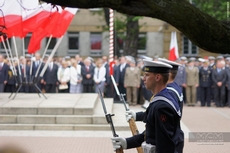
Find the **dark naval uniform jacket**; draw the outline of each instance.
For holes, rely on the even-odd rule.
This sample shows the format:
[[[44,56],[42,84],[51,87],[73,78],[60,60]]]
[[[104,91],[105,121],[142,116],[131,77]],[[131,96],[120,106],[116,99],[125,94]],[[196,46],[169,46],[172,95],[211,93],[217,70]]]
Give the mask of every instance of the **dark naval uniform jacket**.
[[[203,67],[202,67],[199,72],[199,79],[200,83],[199,86],[202,87],[211,87],[212,85],[212,71],[211,67],[208,67],[206,71]]]
[[[180,122],[181,114],[179,106],[176,100],[176,99],[173,98],[169,92],[169,90],[165,88],[160,93],[156,94],[146,111],[146,113],[143,121],[146,123],[146,131],[138,135],[128,138],[126,138],[127,144],[127,149],[141,146],[142,142],[146,141],[147,144],[151,144],[156,146],[156,153],[162,153],[160,152],[167,153],[172,153],[176,152],[176,144],[178,143],[179,139],[180,131],[181,133]]]

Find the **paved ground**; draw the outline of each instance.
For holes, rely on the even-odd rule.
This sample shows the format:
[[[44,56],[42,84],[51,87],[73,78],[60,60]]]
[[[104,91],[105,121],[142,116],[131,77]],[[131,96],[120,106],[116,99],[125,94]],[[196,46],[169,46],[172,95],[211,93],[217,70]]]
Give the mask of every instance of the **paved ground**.
[[[110,139],[112,133],[109,131],[101,131],[103,132],[95,131],[0,131],[0,148],[7,146],[14,147],[18,147],[22,148],[25,152],[32,153],[113,153],[112,145]],[[189,107],[185,106],[184,108],[182,122],[182,127],[185,133],[185,142],[184,153],[229,153],[230,147],[230,142],[188,142],[188,132],[230,132],[230,108],[200,107],[201,106]],[[128,131],[118,131],[118,135],[126,137],[131,136],[131,133]],[[139,104],[138,106],[129,107],[135,111],[142,110]],[[136,124],[141,132],[144,128],[144,125],[141,123]],[[125,150],[124,153],[134,153],[138,152],[134,149],[129,150]],[[227,135],[226,133],[223,133],[223,137]]]

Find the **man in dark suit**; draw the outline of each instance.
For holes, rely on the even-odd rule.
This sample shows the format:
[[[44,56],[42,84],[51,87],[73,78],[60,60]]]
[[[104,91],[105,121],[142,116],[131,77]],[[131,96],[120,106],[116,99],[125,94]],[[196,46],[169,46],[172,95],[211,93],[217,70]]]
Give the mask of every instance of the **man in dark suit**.
[[[40,76],[40,74],[42,70],[44,65],[41,60],[40,54],[38,53],[36,53],[35,56],[35,62],[34,60],[32,67],[33,65],[32,70],[32,75],[35,80],[35,77],[37,82],[36,83],[39,89],[42,90],[43,78],[39,78]],[[40,69],[39,70],[39,65],[41,65]],[[37,73],[37,77],[36,75]]]
[[[21,61],[20,66],[21,76],[19,76],[17,77],[21,77],[21,79],[19,78],[17,79],[25,83],[27,83],[27,85],[25,84],[21,87],[20,92],[22,92],[29,93],[30,91],[31,86],[30,88],[28,84],[29,82],[30,70],[30,66],[26,64],[26,60],[23,56],[21,59],[20,57],[20,63]],[[18,67],[17,70],[18,72]]]
[[[0,55],[0,92],[4,92],[5,85],[7,84],[8,74],[8,69],[9,69],[8,65],[4,63],[4,56],[2,55]]]
[[[46,93],[56,93],[56,88],[58,84],[57,74],[58,70],[58,65],[53,62],[53,60],[52,58],[49,64],[43,77],[43,81],[45,86],[45,89]]]
[[[225,86],[227,78],[227,74],[225,69],[222,68],[225,66],[225,62],[222,60],[218,60],[216,64],[216,69],[213,69],[212,74],[212,78],[214,85],[214,100],[215,102],[217,107],[223,107],[225,102]]]
[[[82,80],[83,88],[83,92],[86,93],[93,93],[94,79],[93,81],[94,72],[94,68],[91,63],[90,59],[86,58],[84,61],[84,65],[85,66],[81,67],[81,73],[83,78]]]
[[[120,65],[118,66],[118,70],[115,77],[115,81],[117,82],[118,86],[118,88],[121,94],[126,94],[126,90],[124,86],[124,80],[126,68],[130,66],[126,63],[126,59],[123,55],[120,59]],[[126,101],[126,96],[125,99]]]
[[[200,68],[199,73],[199,79],[200,83],[199,81],[200,90],[201,106],[205,106],[207,104],[208,107],[210,107],[211,100],[211,96],[209,95],[211,95],[212,79],[212,73],[211,73],[212,71],[208,61],[206,61],[203,63],[203,67]]]

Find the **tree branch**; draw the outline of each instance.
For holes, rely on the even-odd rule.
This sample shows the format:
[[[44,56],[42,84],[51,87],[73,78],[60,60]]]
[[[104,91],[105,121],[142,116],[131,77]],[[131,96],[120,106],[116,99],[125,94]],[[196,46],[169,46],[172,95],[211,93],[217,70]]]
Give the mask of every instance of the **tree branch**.
[[[186,0],[44,0],[44,1],[63,6],[75,7],[80,8],[90,8],[109,7],[119,12],[131,15],[146,16],[159,19],[167,22],[175,27],[184,34],[195,44],[199,47],[203,49],[211,52],[220,53],[229,53],[230,47],[230,27],[228,23],[224,23],[215,19],[192,5]]]

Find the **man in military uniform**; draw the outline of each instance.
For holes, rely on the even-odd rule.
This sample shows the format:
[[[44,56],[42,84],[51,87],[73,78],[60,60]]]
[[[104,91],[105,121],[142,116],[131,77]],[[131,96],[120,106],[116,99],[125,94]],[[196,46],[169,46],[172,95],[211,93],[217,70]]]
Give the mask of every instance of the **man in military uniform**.
[[[195,60],[194,58],[190,58],[188,64],[188,66],[186,68],[186,100],[188,104],[188,106],[195,106],[195,104],[197,100],[197,89],[199,82],[199,70],[198,68],[194,66],[194,62]]]
[[[185,66],[187,59],[187,58],[182,56],[179,60],[178,63],[180,63],[180,66],[179,66],[177,74],[174,80],[181,88],[184,96],[183,95],[183,100],[185,104],[186,102],[186,96],[185,92],[186,93],[185,89],[186,85],[186,70],[185,72],[186,64]]]
[[[211,69],[215,69],[215,57],[211,56],[208,57],[209,63],[210,68],[211,66]]]
[[[209,68],[209,63],[207,60],[203,62],[203,67],[200,68],[199,74],[199,78],[200,84],[199,83],[200,88],[201,102],[201,106],[205,106],[207,104],[208,107],[210,107],[211,100],[211,96],[209,95],[211,95],[212,79],[212,73],[211,75],[212,71],[210,66]]]
[[[176,153],[176,145],[181,131],[180,124],[181,113],[180,108],[177,102],[169,92],[169,91],[166,87],[167,81],[168,83],[169,72],[172,67],[171,65],[162,62],[156,61],[152,61],[144,60],[145,68],[144,83],[147,89],[151,90],[154,96],[149,106],[146,111],[146,114],[143,121],[146,123],[146,130],[142,133],[129,138],[116,137],[112,138],[112,141],[114,149],[117,149],[121,147],[124,149],[139,147],[142,145],[142,147],[145,153],[150,153],[151,150],[154,150],[155,152]]]

